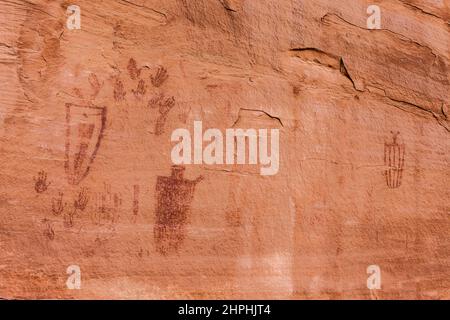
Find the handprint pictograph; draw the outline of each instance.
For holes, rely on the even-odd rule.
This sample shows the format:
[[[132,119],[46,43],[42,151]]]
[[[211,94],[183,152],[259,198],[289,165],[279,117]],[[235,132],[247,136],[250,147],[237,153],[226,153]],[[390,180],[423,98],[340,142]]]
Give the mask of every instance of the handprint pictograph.
[[[132,91],[134,95],[137,99],[142,100],[145,95],[147,91],[147,86],[145,82],[141,78],[138,83],[137,88],[132,90]]]
[[[107,107],[97,105],[98,97],[105,87],[104,82],[99,80],[95,73],[90,73],[88,77],[88,84],[81,89],[77,87],[73,89],[77,102],[66,103],[66,124],[65,169],[68,181],[72,185],[79,185],[82,180],[86,178],[89,173],[98,151],[103,138],[107,120]],[[164,127],[170,112],[175,105],[175,98],[171,96],[166,96],[162,89],[169,76],[166,68],[159,65],[153,72],[149,66],[140,67],[135,59],[130,58],[126,66],[125,77],[120,74],[110,77],[108,81],[113,81],[113,96],[117,106],[124,102],[128,107],[128,102],[152,110],[154,109],[158,112],[151,112],[152,118],[153,134],[160,135],[164,132]],[[36,182],[35,188],[38,193],[44,192],[48,186],[45,182],[46,174]]]
[[[167,80],[168,76],[167,71],[164,67],[160,66],[159,66],[156,72],[155,76],[151,75],[151,82],[154,87],[159,87]]]
[[[78,88],[77,87],[73,89],[73,91],[77,97],[91,101],[90,103],[97,98],[101,90],[104,86],[104,82],[100,82],[96,74],[94,73],[90,73],[88,77],[89,86],[91,91],[90,94],[83,94],[83,93],[82,89]]]
[[[59,192],[58,198],[55,199],[54,197],[52,200],[52,211],[55,216],[59,216],[64,210],[65,206],[66,208],[66,203],[64,203],[63,198],[64,194],[61,192]]]
[[[155,134],[160,136],[163,132],[165,123],[170,110],[172,109],[175,104],[175,102],[174,97],[166,98],[161,94],[160,95],[150,100],[148,106],[153,109],[157,108],[159,113],[155,126]]]
[[[136,60],[132,58],[130,58],[128,64],[127,69],[131,79],[136,80],[140,77],[141,71],[141,70],[142,69],[138,68]]]
[[[89,197],[88,190],[87,188],[81,188],[81,191],[78,192],[77,196],[74,201],[73,205],[73,209],[70,211],[65,213],[63,217],[63,223],[66,228],[72,228],[75,224],[75,216],[79,216],[79,212],[85,210],[89,201]]]
[[[135,59],[130,58],[127,65],[125,78],[118,76],[114,77],[114,98],[117,103],[128,102],[132,102],[142,106],[146,106],[150,109],[157,109],[158,111],[155,121],[153,134],[160,135],[164,132],[164,127],[169,113],[175,104],[174,96],[166,97],[161,88],[168,78],[168,73],[166,68],[162,66],[158,66],[150,75],[148,73],[149,67],[139,67]]]
[[[82,188],[77,197],[74,201],[74,207],[77,211],[78,210],[84,211],[87,206],[89,199],[88,189],[86,188]]]
[[[103,86],[103,83],[100,83],[96,75],[97,74],[91,73],[89,76],[88,80],[91,86],[91,88],[93,91],[91,97],[91,99],[95,99],[98,95]]]
[[[42,170],[38,172],[38,176],[37,178],[35,177],[33,178],[35,182],[34,188],[37,193],[42,193],[46,191],[51,183],[52,182],[47,182],[47,173],[43,170]]]
[[[74,222],[74,217],[76,213],[76,209],[72,210],[74,211],[67,212],[64,216],[64,226],[67,228],[71,228],[73,227],[75,223]]]
[[[50,240],[54,240],[55,236],[55,233],[52,226],[51,221],[45,218],[45,219],[42,220],[42,223],[45,225],[43,234]]]

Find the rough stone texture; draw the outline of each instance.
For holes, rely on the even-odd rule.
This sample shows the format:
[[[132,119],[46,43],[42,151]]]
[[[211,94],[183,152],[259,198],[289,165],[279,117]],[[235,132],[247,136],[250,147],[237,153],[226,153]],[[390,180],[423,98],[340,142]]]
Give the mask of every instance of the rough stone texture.
[[[1,0],[0,5],[0,130],[1,134],[0,207],[0,298],[232,298],[341,299],[345,298],[418,299],[450,299],[449,181],[450,37],[450,2],[446,0],[399,1],[329,0],[179,0],[87,1]],[[194,120],[202,120],[204,128],[278,128],[280,132],[280,170],[276,176],[260,176],[256,165],[187,165],[183,177],[171,176],[171,132],[177,128],[192,128]],[[372,3],[382,7],[382,30],[366,29],[367,8]],[[66,7],[72,3],[81,7],[81,30],[66,29]],[[382,290],[367,290],[367,266],[375,264],[381,267]],[[68,265],[79,265],[82,273],[81,291],[66,289]],[[385,152],[405,148],[402,176],[385,161]],[[176,222],[167,212],[180,214]],[[69,165],[65,168],[69,142]]]

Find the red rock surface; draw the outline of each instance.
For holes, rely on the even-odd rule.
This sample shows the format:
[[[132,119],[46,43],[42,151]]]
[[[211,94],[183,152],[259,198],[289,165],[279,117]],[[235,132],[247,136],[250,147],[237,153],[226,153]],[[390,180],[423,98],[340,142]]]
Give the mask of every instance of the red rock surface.
[[[335,1],[203,0],[63,1],[0,1],[0,130],[1,134],[0,207],[0,298],[67,298],[176,299],[180,298],[365,299],[450,299],[449,111],[450,107],[450,4],[448,0],[375,1],[349,0]],[[201,120],[204,128],[255,128],[280,129],[280,169],[275,176],[261,176],[257,165],[187,165],[171,178],[171,132],[178,128],[192,129],[194,120]],[[73,3],[81,7],[81,30],[68,30],[66,8]],[[381,30],[367,30],[367,8],[371,3],[381,7]],[[73,264],[81,269],[81,290],[68,290],[66,269]],[[381,270],[381,290],[367,289],[367,266],[378,265]],[[389,153],[397,152],[397,159],[389,161]]]

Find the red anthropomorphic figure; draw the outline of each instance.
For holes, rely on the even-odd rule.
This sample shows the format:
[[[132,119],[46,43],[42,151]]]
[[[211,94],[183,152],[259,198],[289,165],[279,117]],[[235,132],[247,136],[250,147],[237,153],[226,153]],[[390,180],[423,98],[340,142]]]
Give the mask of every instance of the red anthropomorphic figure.
[[[176,252],[183,241],[185,237],[185,225],[189,216],[191,204],[192,203],[195,187],[203,178],[202,176],[194,180],[183,179],[185,168],[182,166],[172,166],[172,172],[170,177],[158,176],[156,187],[157,198],[156,221],[154,228],[154,236],[158,252],[165,255],[171,252]]]
[[[398,138],[399,132],[390,132],[393,134],[393,138],[392,143],[385,143],[384,154],[385,155],[384,159],[385,165],[387,168],[385,171],[385,175],[387,186],[392,189],[400,187],[402,181],[402,177],[404,165],[405,148],[405,144],[398,144]]]

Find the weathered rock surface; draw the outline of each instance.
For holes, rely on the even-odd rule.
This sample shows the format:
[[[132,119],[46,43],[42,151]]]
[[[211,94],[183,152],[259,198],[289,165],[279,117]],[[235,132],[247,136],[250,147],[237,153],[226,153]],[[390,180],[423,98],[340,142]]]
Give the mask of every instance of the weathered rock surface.
[[[0,0],[0,130],[1,134],[0,205],[0,298],[363,298],[450,299],[450,152],[450,46],[450,4],[448,0],[375,1],[349,0],[335,1],[174,0],[86,1]],[[280,129],[280,171],[274,176],[261,176],[256,165],[189,165],[171,168],[171,133],[178,128],[192,129],[194,120],[201,120],[204,128]],[[372,3],[381,7],[381,30],[368,30],[366,9]],[[81,30],[68,30],[66,8],[73,3],[81,8]],[[81,290],[67,290],[67,267],[75,264],[81,269]],[[381,270],[381,290],[367,289],[367,266],[378,265]]]

